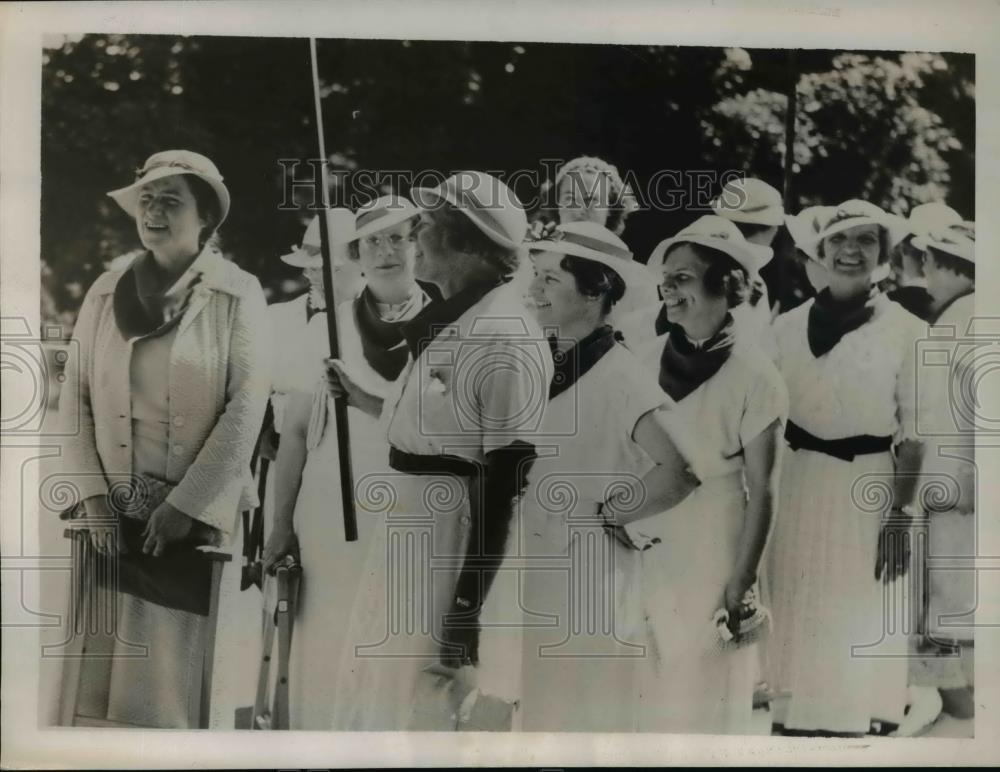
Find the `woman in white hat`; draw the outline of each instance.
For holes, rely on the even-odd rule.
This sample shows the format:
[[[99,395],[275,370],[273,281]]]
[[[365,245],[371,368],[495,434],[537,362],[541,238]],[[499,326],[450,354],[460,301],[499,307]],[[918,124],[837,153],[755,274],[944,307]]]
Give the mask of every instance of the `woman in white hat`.
[[[298,556],[303,566],[290,662],[290,727],[294,729],[328,729],[333,725],[334,683],[346,626],[368,550],[380,525],[378,518],[362,510],[358,514],[359,543],[346,543],[336,503],[340,500],[337,430],[328,401],[323,360],[330,354],[325,311],[313,317],[298,344],[311,355],[309,387],[291,394],[277,461],[275,523],[264,552],[265,571],[290,552]],[[383,196],[360,208],[344,226],[330,231],[334,248],[344,252],[364,277],[364,289],[338,306],[338,331],[341,354],[368,392],[384,397],[406,364],[407,352],[401,327],[438,296],[435,287],[418,283],[414,276],[416,244],[413,229],[419,212],[409,200],[398,196]],[[370,416],[354,408],[348,410],[355,481],[368,479],[385,469],[386,446]]]
[[[785,218],[781,193],[777,189],[760,179],[749,177],[744,177],[731,180],[724,186],[719,197],[712,202],[713,213],[729,220],[735,224],[749,243],[772,248],[779,229],[784,224]],[[773,266],[769,260],[761,263],[756,274],[750,276],[751,286],[748,295],[748,307],[757,314],[757,323],[762,326],[769,325],[772,318],[771,307],[771,297],[776,294],[777,287],[772,291],[760,271]],[[741,325],[741,320],[737,318],[737,325]]]
[[[530,291],[537,320],[550,333],[556,368],[539,442],[550,450],[536,461],[520,515],[521,605],[526,610],[522,670],[522,728],[531,731],[636,731],[639,725],[638,664],[647,649],[640,610],[639,551],[615,522],[621,510],[634,519],[670,509],[697,485],[675,444],[667,407],[672,404],[633,353],[620,343],[608,319],[613,306],[631,291],[648,284],[648,275],[619,238],[602,226],[587,221],[560,225],[545,238],[529,245],[536,275]],[[697,435],[679,438],[689,453],[697,450]],[[597,603],[576,603],[579,598],[601,598]]]
[[[933,344],[936,357],[944,357],[950,366],[924,367],[921,372],[919,398],[925,407],[920,414],[931,422],[924,434],[927,444],[922,473],[924,483],[945,495],[922,497],[928,507],[929,545],[928,561],[932,569],[926,574],[927,614],[918,658],[911,660],[911,685],[939,688],[944,710],[956,718],[971,719],[976,705],[973,698],[974,616],[971,612],[976,606],[976,573],[967,569],[976,556],[975,469],[975,411],[962,403],[975,377],[976,352],[983,342],[968,338],[975,312],[975,223],[961,221],[935,227],[914,239],[914,247],[926,254],[924,264],[934,323],[940,332]],[[953,567],[957,559],[965,559],[965,567],[950,571],[934,561],[946,557]]]
[[[740,294],[741,301],[731,309],[735,334],[746,339],[763,353],[772,359],[777,355],[770,323],[770,310],[766,308],[766,300],[762,302],[767,313],[761,313],[761,306],[753,306],[750,302],[751,286],[760,269],[772,259],[773,253],[771,247],[752,242],[743,237],[736,225],[731,223],[734,227],[726,230],[731,236],[739,236],[743,251],[747,256],[744,267],[747,273],[744,283],[747,291]],[[632,314],[624,324],[626,341],[635,347],[640,347],[654,338],[668,333],[672,327],[669,310],[663,300],[664,293],[661,285],[658,291],[661,299],[655,317],[647,311],[642,330],[637,328],[638,315]],[[646,264],[658,281],[663,278],[667,248],[673,243],[673,239],[666,239],[655,246]]]
[[[101,275],[86,295],[74,333],[81,354],[69,362],[60,406],[74,433],[66,448],[66,469],[74,475],[94,545],[101,552],[129,551],[119,557],[141,573],[180,560],[198,544],[225,544],[233,532],[238,513],[257,504],[249,464],[265,410],[269,387],[269,335],[264,297],[257,279],[226,259],[212,246],[212,237],[229,212],[230,196],[214,163],[198,153],[176,149],[151,155],[130,186],[108,193],[134,220],[145,251],[126,268]],[[105,684],[89,683],[86,694],[98,696],[99,706],[78,706],[78,712],[137,726],[187,728],[198,726],[198,694],[209,587],[199,585],[185,598],[154,602],[137,587],[118,593],[116,639],[109,644],[110,668],[94,675],[111,681]],[[147,656],[136,657],[134,645],[149,646]]]
[[[786,226],[795,244],[797,261],[796,266],[797,272],[801,274],[793,283],[791,291],[785,294],[787,300],[776,305],[777,314],[785,313],[813,297],[827,286],[827,271],[816,251],[818,234],[837,207],[819,205],[806,207],[797,215],[786,215]]]
[[[790,410],[786,436],[790,450],[785,457],[779,511],[768,565],[775,627],[770,655],[771,685],[782,698],[772,703],[777,723],[790,733],[862,735],[901,722],[906,699],[906,641],[883,630],[887,594],[900,591],[909,560],[905,550],[892,548],[896,528],[910,520],[922,447],[917,438],[914,350],[925,329],[921,321],[877,291],[872,275],[889,260],[890,219],[878,206],[854,199],[838,206],[815,237],[816,252],[827,269],[828,287],[811,300],[777,319],[775,326],[780,369],[789,390]],[[855,648],[882,641],[867,657]]]
[[[788,410],[786,389],[773,363],[748,337],[737,335],[732,311],[742,303],[764,247],[748,243],[732,221],[708,214],[662,244],[663,262],[657,271],[671,330],[635,351],[674,403],[674,420],[696,435],[700,452],[712,459],[711,472],[701,476],[700,488],[675,509],[633,525],[638,537],[659,541],[642,556],[644,603],[655,656],[642,679],[643,730],[677,732],[748,733],[758,669],[757,643],[766,612],[758,602],[756,590],[760,563],[775,512],[782,429]]]
[[[300,245],[280,258],[285,264],[300,269],[308,284],[306,291],[290,300],[272,304],[268,307],[274,353],[273,359],[271,403],[274,415],[274,430],[280,434],[289,393],[296,391],[312,391],[316,382],[316,368],[326,347],[321,336],[318,340],[324,347],[316,351],[300,343],[304,338],[307,326],[314,315],[325,311],[325,299],[320,237],[319,216],[314,216],[308,224]],[[354,298],[361,289],[362,279],[356,262],[351,260],[347,244],[336,243],[336,236],[331,236],[331,251],[334,300],[338,303]],[[355,215],[349,209],[333,208],[327,213],[329,234],[342,234],[353,230]]]
[[[553,366],[546,342],[510,281],[527,228],[526,216],[515,196],[500,180],[480,172],[458,172],[434,189],[414,189],[410,194],[421,209],[416,276],[437,286],[443,297],[402,327],[411,358],[386,399],[368,393],[347,364],[334,363],[330,376],[332,393],[347,393],[349,401],[381,416],[390,443],[389,463],[395,471],[388,496],[384,479],[374,486],[358,480],[359,509],[386,510],[386,526],[375,541],[349,629],[349,648],[341,667],[334,726],[343,729],[453,728],[457,703],[442,713],[435,712],[433,679],[441,678],[453,684],[450,695],[465,698],[478,678],[484,692],[503,699],[505,709],[499,723],[509,726],[517,688],[509,658],[519,651],[494,624],[517,609],[510,572],[499,579],[516,500],[535,455],[534,437],[543,414]],[[439,668],[440,677],[424,671]]]
[[[953,209],[940,202],[931,202],[914,207],[907,218],[896,253],[899,257],[897,286],[886,294],[890,299],[900,304],[909,311],[925,321],[931,321],[933,300],[928,291],[924,268],[925,254],[915,243],[918,238],[925,235],[931,230],[945,229],[949,226],[963,222],[961,216]]]

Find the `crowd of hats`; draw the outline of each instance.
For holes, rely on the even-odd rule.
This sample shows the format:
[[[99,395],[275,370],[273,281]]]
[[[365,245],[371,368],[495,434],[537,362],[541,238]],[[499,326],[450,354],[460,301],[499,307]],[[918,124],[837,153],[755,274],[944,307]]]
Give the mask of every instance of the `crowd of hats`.
[[[705,215],[655,247],[646,265],[653,270],[659,269],[669,248],[680,243],[693,243],[720,250],[741,264],[753,276],[772,258],[772,248],[749,242],[734,223],[775,227],[785,224],[797,247],[812,259],[819,259],[817,247],[827,237],[857,225],[872,224],[885,228],[893,246],[908,238],[917,250],[932,248],[975,262],[975,226],[949,207],[937,202],[915,206],[907,219],[889,213],[869,202],[855,199],[833,206],[809,206],[796,215],[785,214],[780,193],[767,183],[755,178],[736,178],[728,182],[711,205],[714,214]],[[463,213],[485,236],[502,247],[513,249],[524,245],[528,228],[527,216],[515,193],[496,177],[479,171],[460,171],[433,188],[413,188],[409,198],[398,195],[381,196],[354,212],[339,207],[327,210],[328,235],[333,244],[348,243],[397,224],[446,203]],[[563,224],[548,232],[545,238],[528,243],[529,251],[553,251],[594,260],[617,270],[630,287],[644,280],[631,251],[619,237],[600,225],[585,222]],[[230,209],[230,194],[217,167],[205,156],[186,150],[171,150],[154,153],[137,172],[134,183],[108,193],[133,218],[143,184],[177,174],[192,174],[208,183],[219,199],[222,223]],[[320,219],[312,219],[300,245],[281,258],[288,264],[301,267],[314,266],[322,262],[312,249],[320,246]]]

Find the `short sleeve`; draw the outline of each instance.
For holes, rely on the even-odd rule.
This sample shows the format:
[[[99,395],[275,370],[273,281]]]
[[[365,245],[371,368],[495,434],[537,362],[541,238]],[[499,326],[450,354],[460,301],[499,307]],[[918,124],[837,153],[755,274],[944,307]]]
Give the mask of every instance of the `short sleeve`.
[[[708,443],[702,441],[698,426],[684,415],[682,410],[676,409],[676,404],[668,396],[665,407],[658,413],[660,421],[677,450],[687,463],[692,473],[701,481],[723,474],[725,470],[721,455],[708,447]]]
[[[778,371],[770,366],[753,373],[746,395],[738,433],[741,448],[748,445],[776,420],[780,421],[783,427],[787,419],[789,408],[789,399],[786,387]]]
[[[471,388],[475,394],[480,425],[482,450],[484,454],[507,446],[517,441],[534,443],[539,431],[548,399],[548,392],[552,374],[551,354],[537,341],[513,341],[501,340],[490,344],[466,362],[467,370],[456,387],[462,390]]]
[[[634,376],[623,378],[621,382],[622,397],[619,401],[622,413],[622,425],[628,427],[629,437],[633,438],[637,424],[645,415],[659,408],[672,404],[672,401],[659,386],[655,379],[644,371],[637,371]]]

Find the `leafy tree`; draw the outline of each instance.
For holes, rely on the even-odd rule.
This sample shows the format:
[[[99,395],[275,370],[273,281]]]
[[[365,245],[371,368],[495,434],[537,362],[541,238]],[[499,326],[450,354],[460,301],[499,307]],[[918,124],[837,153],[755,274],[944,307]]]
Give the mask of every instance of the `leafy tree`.
[[[535,181],[522,176],[516,190],[526,202],[537,198],[537,186],[556,170],[542,161],[594,154],[613,162],[643,190],[665,169],[720,174],[734,168],[781,184],[788,57],[786,51],[652,46],[385,40],[321,40],[319,58],[327,149],[333,169],[356,174],[334,175],[333,202],[341,204],[380,192],[375,171],[433,171],[443,174],[466,168],[538,172]],[[221,232],[226,255],[258,275],[273,300],[297,289],[298,273],[276,259],[298,240],[309,217],[310,192],[300,189],[296,208],[284,210],[288,178],[278,159],[308,159],[317,155],[308,41],[295,39],[98,34],[47,40],[42,72],[42,253],[46,319],[71,318],[86,288],[113,258],[139,246],[133,223],[104,193],[132,180],[134,169],[156,150],[183,147],[201,152],[216,161],[233,195],[233,208]],[[795,186],[803,204],[864,195],[893,208],[940,196],[971,217],[973,200],[974,58],[966,55],[799,51]],[[658,241],[692,220],[689,200],[669,211],[653,208],[633,214],[624,236],[641,260]]]

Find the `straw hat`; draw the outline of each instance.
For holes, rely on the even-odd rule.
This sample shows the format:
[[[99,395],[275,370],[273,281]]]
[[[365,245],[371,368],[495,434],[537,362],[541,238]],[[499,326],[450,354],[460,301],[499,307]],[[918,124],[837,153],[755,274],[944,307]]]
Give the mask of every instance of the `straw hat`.
[[[797,247],[814,260],[819,260],[816,237],[836,209],[831,206],[812,206],[804,209],[797,215],[786,215],[785,220],[786,225]]]
[[[874,224],[884,228],[891,234],[892,230],[899,227],[900,218],[889,214],[876,205],[859,199],[851,199],[831,209],[833,209],[812,240],[812,248],[817,250],[819,245],[825,238],[853,227],[869,224]]]
[[[960,258],[975,264],[975,222],[965,221],[932,230],[928,233],[916,236],[913,241],[914,246],[918,249],[924,250],[932,248]]]
[[[643,265],[634,260],[634,255],[620,238],[604,226],[588,221],[579,221],[556,226],[544,239],[528,243],[528,253],[551,252],[579,257],[599,263],[615,271],[626,284],[626,292],[649,284],[649,276]]]
[[[528,223],[524,209],[514,193],[499,179],[483,172],[473,171],[462,171],[456,173],[434,188],[413,188],[410,195],[421,210],[433,210],[443,201],[450,203],[470,219],[476,227],[495,243],[510,249],[520,247],[527,233]]]
[[[657,272],[663,268],[667,251],[674,245],[691,243],[718,250],[730,256],[752,276],[773,257],[773,250],[769,247],[748,242],[733,222],[726,218],[715,215],[705,215],[683,229],[675,236],[660,242],[654,249],[647,264],[647,268]]]
[[[419,215],[420,211],[408,198],[397,195],[386,195],[375,199],[359,208],[354,217],[352,227],[348,230],[344,230],[340,241],[353,241],[399,224]]]
[[[931,202],[916,206],[910,212],[909,216],[903,223],[898,241],[901,241],[908,236],[918,236],[927,235],[930,231],[945,229],[952,225],[963,223],[961,215],[955,210],[941,202]]]
[[[293,246],[291,252],[281,256],[281,260],[289,265],[302,268],[310,267],[314,268],[322,266],[322,256],[318,254],[312,255],[306,251],[306,247],[311,247],[319,249],[321,245],[319,215],[313,217],[306,229],[299,247]],[[332,208],[327,211],[327,217],[328,231],[331,244],[346,243],[341,234],[353,232],[355,224],[355,215],[347,208]]]
[[[169,150],[156,153],[149,157],[141,169],[137,170],[135,180],[131,185],[108,192],[107,195],[113,198],[125,212],[134,218],[141,187],[149,182],[171,176],[190,174],[202,179],[212,187],[220,204],[220,224],[225,220],[230,208],[230,194],[219,171],[213,162],[203,155],[188,150]]]
[[[712,202],[711,207],[716,214],[734,222],[772,226],[780,226],[784,221],[783,201],[779,191],[762,180],[754,178],[739,178],[730,181],[725,185],[719,197]]]

